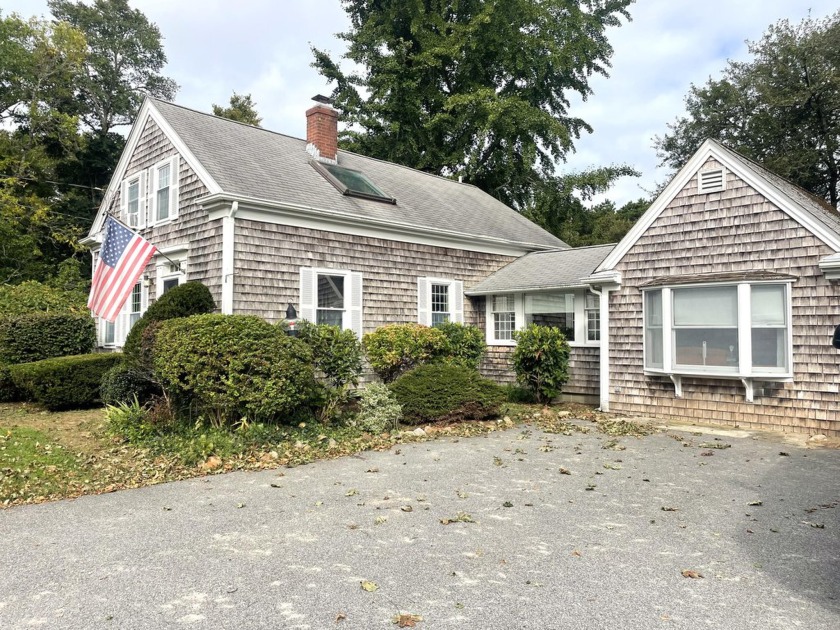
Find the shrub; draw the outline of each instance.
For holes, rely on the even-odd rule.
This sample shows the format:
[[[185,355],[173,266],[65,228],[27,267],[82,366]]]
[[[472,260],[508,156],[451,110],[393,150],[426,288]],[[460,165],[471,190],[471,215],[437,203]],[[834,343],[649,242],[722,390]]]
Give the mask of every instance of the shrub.
[[[507,402],[522,404],[532,404],[537,402],[537,398],[533,391],[527,388],[512,384],[502,386],[505,393]]]
[[[445,340],[439,351],[439,357],[445,361],[477,369],[486,350],[484,334],[478,327],[451,322],[447,322],[434,327],[445,335]]]
[[[538,402],[545,403],[549,402],[561,392],[562,386],[568,379],[569,346],[564,335],[558,328],[531,324],[524,330],[513,332],[517,344],[512,354],[511,359],[518,381],[534,393]]]
[[[86,304],[87,294],[84,288],[86,281],[82,280],[78,268],[68,261],[62,264],[60,274],[47,284],[31,280],[15,285],[0,285],[0,316],[13,316],[36,312],[72,312],[89,315]]]
[[[117,365],[104,374],[100,386],[100,398],[104,404],[113,406],[137,400],[141,405],[160,395],[162,392],[158,384],[154,382],[151,372],[133,364],[124,362]]]
[[[398,378],[390,387],[402,409],[405,422],[419,423],[445,419],[451,420],[464,419],[482,419],[496,416],[505,396],[503,390],[493,382],[480,376],[477,371],[461,366],[442,364],[431,364],[417,367]]]
[[[364,430],[376,434],[381,433],[387,429],[396,427],[403,415],[402,408],[387,385],[374,383],[367,386],[361,391],[360,408],[356,420],[358,426]]]
[[[110,432],[121,437],[134,444],[142,444],[159,433],[153,423],[149,421],[149,411],[135,398],[130,401],[120,402],[114,405],[109,404],[106,408],[106,418]]]
[[[26,399],[40,403],[50,411],[93,407],[100,404],[100,385],[104,374],[123,359],[119,353],[100,353],[56,358],[12,366],[11,374],[14,384],[23,394]]]
[[[22,394],[14,384],[11,374],[11,367],[0,363],[0,402],[14,402],[22,400]]]
[[[155,337],[153,360],[155,378],[162,384],[164,390],[180,408],[188,408],[214,424],[230,424],[245,418],[252,422],[290,420],[299,416],[314,401],[315,385],[311,351],[305,343],[285,335],[283,330],[256,317],[236,315],[197,315],[192,317],[173,319],[161,323]]]
[[[30,313],[21,315],[0,318],[0,362],[12,364],[32,362],[50,358],[82,354],[90,352],[96,343],[95,325],[93,319],[87,314],[59,313]]]
[[[324,376],[331,387],[340,388],[350,385],[356,386],[361,374],[363,353],[361,344],[352,330],[343,330],[337,326],[329,325],[317,325],[302,320],[298,327],[298,338],[306,343],[312,349],[314,368]]]
[[[430,361],[439,355],[446,342],[446,335],[438,329],[416,324],[394,324],[380,327],[373,332],[364,335],[363,344],[369,363],[376,374],[385,382],[391,382],[401,374],[416,366]]]
[[[208,288],[199,282],[189,282],[170,290],[155,301],[129,331],[123,349],[126,357],[133,361],[137,360],[141,341],[144,331],[150,323],[194,315],[211,313],[215,308],[215,304]]]

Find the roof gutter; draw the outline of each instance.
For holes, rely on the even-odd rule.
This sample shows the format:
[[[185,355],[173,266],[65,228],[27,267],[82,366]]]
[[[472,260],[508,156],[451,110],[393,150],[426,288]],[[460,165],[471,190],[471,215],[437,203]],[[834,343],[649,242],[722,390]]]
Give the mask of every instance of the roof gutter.
[[[561,285],[532,287],[525,287],[509,289],[469,290],[464,291],[465,296],[476,297],[490,295],[498,295],[527,292],[531,293],[540,292],[546,292],[564,290],[589,288],[588,284],[565,284]]]

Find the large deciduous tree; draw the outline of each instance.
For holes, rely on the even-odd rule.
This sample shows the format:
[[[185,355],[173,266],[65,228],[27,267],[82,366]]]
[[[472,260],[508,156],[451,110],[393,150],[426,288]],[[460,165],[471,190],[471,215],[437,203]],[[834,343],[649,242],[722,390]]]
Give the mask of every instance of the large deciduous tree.
[[[836,209],[840,195],[840,11],[821,20],[809,18],[794,26],[785,19],[770,27],[760,41],[749,43],[750,60],[745,62],[729,61],[720,79],[711,79],[703,86],[692,85],[686,99],[687,115],[670,124],[668,133],[655,139],[655,146],[663,164],[679,169],[706,138],[718,139],[773,171],[826,200]]]
[[[79,86],[80,116],[85,125],[104,137],[115,127],[130,124],[138,110],[144,94],[171,100],[177,91],[177,84],[160,73],[167,61],[162,45],[160,29],[140,11],[130,7],[127,0],[97,0],[91,5],[69,0],[49,0],[48,4],[53,15],[57,20],[67,22],[85,34],[88,46],[86,65],[87,72]]]
[[[254,103],[250,94],[242,95],[238,94],[234,91],[230,98],[228,107],[212,104],[213,115],[250,125],[259,127],[262,119],[256,110],[256,104]]]
[[[632,0],[367,0],[342,0],[352,27],[338,36],[350,45],[344,57],[361,69],[347,73],[328,53],[313,48],[316,69],[336,85],[332,95],[348,130],[343,133],[341,145],[350,150],[438,174],[462,177],[503,201],[521,208],[530,202],[535,185],[549,177],[583,132],[592,131],[586,122],[570,113],[570,95],[575,93],[586,99],[591,93],[589,78],[594,74],[607,74],[612,48],[606,38],[606,28],[620,25]]]

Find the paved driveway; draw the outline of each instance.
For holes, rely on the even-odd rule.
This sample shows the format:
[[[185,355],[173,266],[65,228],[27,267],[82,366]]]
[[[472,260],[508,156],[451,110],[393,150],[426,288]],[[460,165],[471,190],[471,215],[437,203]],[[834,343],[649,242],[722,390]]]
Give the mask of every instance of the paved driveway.
[[[803,448],[751,437],[722,437],[727,449],[698,448],[715,437],[672,432],[639,439],[620,438],[625,450],[605,449],[611,438],[598,434],[553,435],[526,428],[476,438],[422,443],[281,471],[237,473],[38,506],[16,508],[0,513],[0,628],[273,628],[395,628],[391,620],[399,611],[423,616],[416,628],[561,628],[609,629],[685,628],[840,628],[840,452]],[[361,589],[363,579],[379,586],[373,593]],[[697,571],[703,578],[682,577],[682,570]],[[468,522],[440,523],[459,516]]]

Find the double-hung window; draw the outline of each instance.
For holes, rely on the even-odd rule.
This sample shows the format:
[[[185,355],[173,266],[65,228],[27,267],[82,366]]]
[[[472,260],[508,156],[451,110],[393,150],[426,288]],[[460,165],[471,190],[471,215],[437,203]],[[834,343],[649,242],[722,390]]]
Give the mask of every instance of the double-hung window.
[[[140,226],[140,178],[130,180],[126,188],[126,196],[127,196],[125,209],[126,213],[126,221],[129,227],[135,228]]]
[[[317,276],[317,300],[316,323],[333,325],[343,328],[345,312],[345,275],[319,274]]]
[[[451,307],[449,291],[451,285],[432,282],[430,286],[431,292],[431,325],[434,326],[451,321]]]
[[[172,166],[170,162],[156,168],[155,179],[156,210],[155,221],[163,221],[169,219],[170,215],[171,195],[171,174]]]
[[[495,295],[490,298],[492,301],[491,310],[493,319],[492,323],[495,341],[513,341],[513,333],[516,329],[516,323],[515,300],[514,295]]]
[[[586,333],[587,337],[587,341],[592,342],[600,341],[600,297],[587,291],[585,299]]]
[[[142,313],[142,285],[138,282],[133,288],[132,292],[129,298],[129,316],[128,329],[129,331],[140,318]]]
[[[743,283],[733,284],[664,287],[644,290],[644,367],[651,372],[745,378],[791,378],[790,285],[786,283]]]

